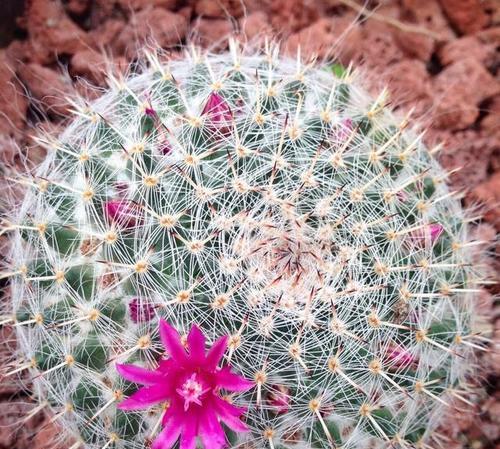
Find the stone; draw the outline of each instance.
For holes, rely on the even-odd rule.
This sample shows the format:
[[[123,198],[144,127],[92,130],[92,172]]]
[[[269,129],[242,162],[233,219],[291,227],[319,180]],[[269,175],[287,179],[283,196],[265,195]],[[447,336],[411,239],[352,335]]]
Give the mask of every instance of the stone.
[[[69,104],[64,99],[73,95],[74,91],[70,81],[59,73],[53,70],[35,63],[30,63],[19,68],[19,74],[22,81],[27,87],[39,107],[49,113],[62,116],[67,116]]]
[[[459,61],[466,55],[467,55],[477,60],[479,64],[490,66],[495,59],[496,50],[494,45],[489,43],[484,43],[476,36],[465,36],[458,39],[450,41],[443,46],[438,52],[439,59],[442,65],[446,66]]]
[[[373,70],[381,68],[385,69],[389,66],[404,59],[404,53],[397,43],[393,33],[395,28],[379,21],[369,20],[364,24],[363,31],[363,36],[359,53],[363,62],[367,64]]]
[[[264,2],[263,9],[270,19],[272,27],[287,36],[309,26],[319,19],[326,16],[323,3],[319,2],[299,0],[269,0]]]
[[[302,56],[305,58],[315,56],[321,59],[333,58],[346,65],[357,56],[357,50],[362,42],[362,33],[358,24],[353,24],[349,18],[324,18],[318,20],[308,27],[298,32],[291,35],[285,42],[285,50],[287,54],[294,56],[300,46]],[[342,44],[337,46],[338,36],[342,36]]]
[[[202,46],[206,47],[210,46],[211,49],[225,50],[228,46],[228,38],[232,33],[233,29],[230,21],[225,19],[206,19],[202,18],[195,21],[194,34],[197,40]]]
[[[489,18],[482,5],[480,0],[440,0],[441,5],[452,25],[459,31],[464,34],[472,34],[482,29],[487,26],[489,22]]]
[[[438,128],[463,129],[473,124],[479,115],[479,104],[486,99],[500,92],[500,81],[496,80],[474,57],[466,57],[448,66],[436,76],[433,83],[435,99],[436,98],[433,122],[434,126]]]
[[[219,18],[224,18],[228,19],[233,18],[238,18],[242,16],[244,12],[244,2],[241,0],[198,0],[195,5],[195,10],[196,14],[202,17]]]
[[[103,48],[107,50],[111,50],[114,56],[118,55],[122,53],[116,46],[117,39],[127,25],[122,19],[110,19],[103,24],[98,26],[89,32],[90,37],[96,48]]]
[[[441,36],[441,40],[445,41],[454,38],[454,32],[449,28],[448,23],[438,3],[434,0],[403,0],[399,18],[402,22],[412,24]],[[396,41],[399,46],[408,56],[417,58],[423,61],[429,61],[436,47],[436,40],[434,37],[420,33],[413,33],[398,29],[394,27],[393,32]]]
[[[2,120],[0,120],[0,133],[5,137],[15,138],[20,139],[25,123],[27,110],[29,102],[15,74],[18,64],[15,59],[11,59],[5,49],[0,51],[0,85],[3,87],[0,90],[0,110],[2,113]]]
[[[125,55],[130,58],[136,57],[143,45],[149,43],[155,43],[161,47],[165,48],[179,44],[186,35],[188,26],[186,19],[181,15],[166,10],[161,8],[148,8],[138,12],[131,17],[128,25],[124,27],[117,40],[116,48]]]
[[[239,22],[242,33],[245,39],[249,41],[257,40],[266,36],[271,36],[272,32],[272,27],[270,26],[268,18],[266,13],[262,11],[257,11],[252,13],[247,16],[242,17]]]
[[[405,59],[390,66],[390,71],[389,69],[383,78],[387,80],[392,101],[396,104],[408,108],[412,107],[419,111],[423,111],[428,110],[429,105],[432,104],[432,93],[430,76],[426,69],[425,65],[422,61],[415,59]],[[417,116],[420,115],[417,111]]]
[[[499,232],[500,230],[500,172],[496,172],[486,181],[474,188],[467,198],[469,204],[479,203],[484,205],[484,219],[494,225]]]
[[[86,13],[90,6],[90,0],[70,0],[65,4],[65,8],[67,12],[71,15],[76,16],[81,16]]]
[[[71,59],[70,68],[70,73],[74,76],[80,76],[99,85],[105,85],[106,72],[113,68],[122,73],[126,71],[128,64],[125,58],[120,56],[109,58],[104,54],[94,50],[90,49],[76,52]]]
[[[86,48],[89,42],[87,34],[74,23],[67,15],[60,1],[52,0],[31,0],[27,5],[24,19],[29,37],[32,50],[36,55],[34,59],[39,62],[53,62],[58,56],[65,55],[72,55],[77,51]]]
[[[173,9],[177,6],[178,0],[115,0],[115,3],[121,7],[126,11],[130,11],[131,10],[136,11],[151,7],[158,7],[166,9]]]

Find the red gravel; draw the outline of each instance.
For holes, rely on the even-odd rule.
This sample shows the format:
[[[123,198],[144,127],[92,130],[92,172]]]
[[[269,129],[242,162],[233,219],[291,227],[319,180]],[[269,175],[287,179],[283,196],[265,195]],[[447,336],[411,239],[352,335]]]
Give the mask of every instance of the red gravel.
[[[45,117],[45,126],[58,126],[66,114],[65,96],[89,91],[84,81],[103,87],[105,81],[103,73],[112,58],[112,63],[124,68],[137,54],[137,47],[152,38],[175,53],[178,41],[193,36],[204,47],[218,43],[231,31],[242,30],[250,40],[266,35],[281,36],[286,51],[294,52],[299,44],[304,55],[315,53],[322,59],[336,54],[341,63],[362,63],[381,79],[386,80],[393,95],[404,108],[415,107],[424,124],[430,128],[427,136],[429,144],[441,141],[447,143],[440,157],[446,168],[465,167],[452,178],[455,188],[466,189],[464,204],[474,205],[479,202],[485,205],[484,223],[476,230],[478,238],[493,240],[500,224],[500,0],[372,0],[365,2],[382,16],[427,29],[427,34],[406,31],[374,18],[355,24],[356,13],[340,0],[67,0],[27,0],[24,17],[18,18],[18,27],[25,38],[12,41],[8,47],[0,50],[0,160],[12,164],[21,162],[15,144],[22,148],[29,143],[34,118]],[[489,352],[479,358],[484,370],[475,409],[453,416],[444,428],[450,439],[447,448],[500,449],[500,308],[493,298],[500,290],[494,287],[482,295],[478,306],[489,318],[483,326],[495,337]],[[29,398],[6,380],[0,380],[0,407],[6,410],[6,401],[16,404],[0,415],[0,448],[28,449],[57,448],[57,431],[41,413],[23,425],[8,429],[3,426],[17,420],[26,411]],[[490,266],[493,274],[499,268],[491,258]],[[0,338],[8,340],[6,330],[0,330]]]

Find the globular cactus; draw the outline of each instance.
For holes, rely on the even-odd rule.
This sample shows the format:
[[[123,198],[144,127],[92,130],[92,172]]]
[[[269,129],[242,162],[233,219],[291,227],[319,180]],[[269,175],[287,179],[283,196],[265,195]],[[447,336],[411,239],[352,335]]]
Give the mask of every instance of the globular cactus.
[[[374,98],[367,93],[361,76],[348,69],[321,67],[278,55],[277,46],[268,45],[258,53],[242,52],[233,41],[228,54],[202,54],[193,48],[184,58],[163,64],[156,53],[147,52],[148,68],[126,79],[110,75],[110,90],[92,104],[74,103],[74,117],[58,138],[39,137],[49,154],[34,175],[15,179],[29,187],[23,203],[7,216],[3,232],[11,231],[11,267],[3,274],[11,279],[12,302],[3,322],[17,330],[18,350],[10,373],[30,372],[41,409],[48,409],[73,437],[72,448],[147,448],[165,425],[169,432],[152,446],[168,449],[181,434],[180,449],[194,448],[198,436],[204,448],[321,448],[432,447],[432,436],[443,410],[458,402],[468,403],[465,379],[471,368],[470,354],[475,345],[473,304],[480,278],[469,258],[470,247],[466,214],[446,183],[448,174],[436,162],[407,118],[399,119],[388,109],[386,91]],[[201,349],[190,340],[203,341],[204,334],[208,348],[226,335],[227,345],[220,367],[186,365]],[[138,388],[139,372],[146,376],[144,394],[151,395],[156,381],[173,391],[145,410],[134,411],[129,398]],[[193,416],[210,412],[209,394],[235,405],[232,423],[220,416],[208,424]],[[198,378],[209,368],[216,377],[228,372],[230,366],[235,389],[227,382],[208,387]],[[169,413],[179,394],[184,400],[191,428]],[[181,381],[166,366],[193,372]],[[160,338],[160,321],[168,332]]]

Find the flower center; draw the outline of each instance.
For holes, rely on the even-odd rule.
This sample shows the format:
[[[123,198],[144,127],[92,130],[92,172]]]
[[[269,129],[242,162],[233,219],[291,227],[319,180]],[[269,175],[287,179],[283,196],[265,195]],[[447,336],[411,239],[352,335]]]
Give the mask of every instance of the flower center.
[[[184,398],[184,410],[187,411],[191,403],[195,403],[199,405],[202,405],[200,398],[205,393],[210,390],[210,388],[204,389],[203,388],[201,383],[197,381],[196,374],[197,373],[193,373],[190,378],[185,381],[181,388],[176,390],[179,395]]]

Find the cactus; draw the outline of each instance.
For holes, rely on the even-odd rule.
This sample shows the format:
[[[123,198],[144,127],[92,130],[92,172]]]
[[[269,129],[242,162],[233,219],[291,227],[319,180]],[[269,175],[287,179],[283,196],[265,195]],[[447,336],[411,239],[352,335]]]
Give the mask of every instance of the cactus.
[[[124,405],[139,387],[130,372],[160,369],[166,357],[158,323],[167,323],[189,352],[195,351],[185,337],[193,325],[203,333],[208,347],[225,335],[228,345],[221,365],[229,365],[237,377],[253,381],[250,389],[216,391],[243,413],[235,431],[221,419],[226,441],[207,439],[201,424],[179,443],[181,449],[193,448],[198,435],[205,449],[227,446],[251,449],[429,447],[443,410],[468,400],[465,380],[472,367],[470,355],[475,346],[473,302],[481,278],[469,257],[468,217],[446,183],[448,174],[436,162],[407,117],[400,119],[389,109],[387,91],[373,97],[367,93],[361,73],[318,66],[280,56],[276,45],[267,44],[257,53],[242,51],[232,41],[229,54],[203,54],[192,48],[183,59],[163,62],[157,52],[148,52],[144,70],[127,78],[109,75],[110,89],[93,103],[74,102],[74,117],[57,139],[46,135],[37,138],[49,154],[33,176],[16,179],[28,188],[22,204],[7,215],[2,232],[11,232],[11,265],[2,276],[11,278],[12,300],[3,324],[15,326],[19,347],[11,373],[30,372],[36,397],[73,438],[73,448],[147,448],[161,432],[168,401],[137,412]],[[203,391],[192,376],[185,385],[195,395],[186,407],[197,407]],[[153,447],[168,449],[182,431],[174,428],[177,437]]]

